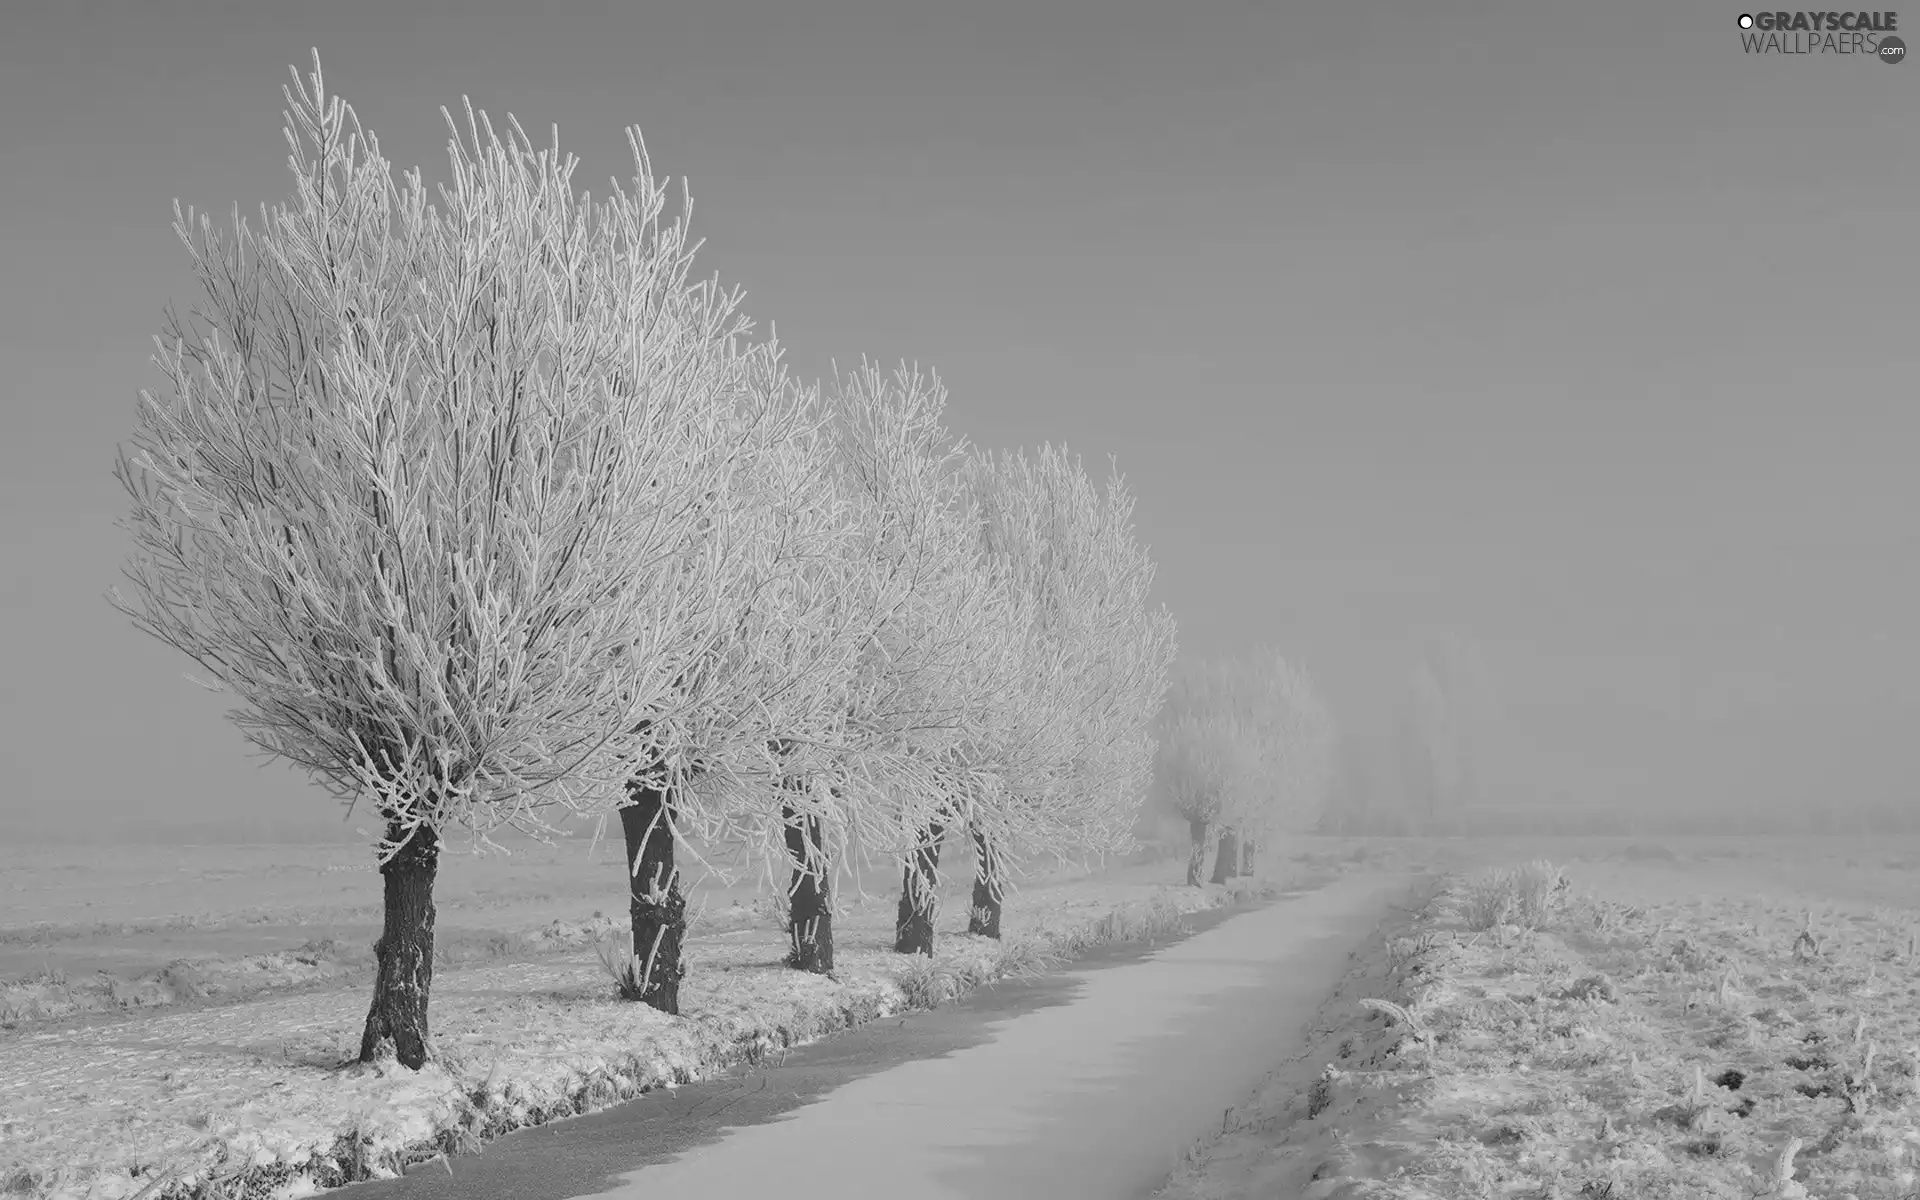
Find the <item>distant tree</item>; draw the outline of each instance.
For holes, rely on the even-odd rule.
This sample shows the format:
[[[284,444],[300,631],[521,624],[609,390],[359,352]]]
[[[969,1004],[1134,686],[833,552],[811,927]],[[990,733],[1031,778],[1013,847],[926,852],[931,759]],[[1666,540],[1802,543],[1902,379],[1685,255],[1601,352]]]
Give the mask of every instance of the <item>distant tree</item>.
[[[1473,642],[1458,633],[1430,637],[1410,677],[1399,721],[1399,757],[1407,791],[1430,831],[1489,801],[1489,755],[1499,734],[1500,720],[1496,693],[1483,656]]]
[[[1258,843],[1279,833],[1309,829],[1323,818],[1333,774],[1334,728],[1332,716],[1308,676],[1275,651],[1261,647],[1242,659],[1212,661],[1189,669],[1170,689],[1157,771],[1166,794],[1191,825],[1194,843],[1187,882],[1198,885],[1211,835],[1217,830],[1221,844],[1212,881],[1223,884],[1247,864],[1240,849],[1243,838]]]
[[[793,780],[828,752],[840,734],[855,660],[873,625],[875,595],[859,585],[872,574],[849,500],[837,485],[825,415],[816,390],[796,387],[787,377],[772,344],[750,351],[734,460],[715,479],[710,519],[696,532],[704,542],[703,558],[724,561],[735,584],[710,611],[684,611],[683,648],[691,653],[673,679],[672,715],[647,721],[648,746],[616,807],[626,844],[632,942],[627,962],[617,970],[620,994],[675,1014],[685,967],[686,904],[679,858],[697,843],[735,846],[760,863],[786,860],[792,813],[803,809],[813,821],[845,822],[841,795],[796,795]]]
[[[618,792],[688,711],[675,681],[702,658],[710,630],[737,610],[740,557],[726,535],[730,470],[757,435],[738,418],[748,365],[734,344],[748,330],[735,298],[688,280],[693,251],[682,220],[669,225],[636,130],[636,190],[597,205],[576,195],[557,145],[538,153],[516,123],[504,140],[468,109],[469,151],[449,115],[451,179],[433,208],[416,171],[400,186],[349,108],[324,92],[317,57],[310,87],[286,91],[295,196],[251,230],[235,212],[230,236],[175,212],[208,302],[195,336],[176,318],[156,357],[173,395],[143,393],[138,428],[116,471],[131,499],[133,601],[112,599],[143,630],[181,650],[244,705],[232,715],[254,745],[302,766],[339,795],[369,800],[379,817],[385,915],[361,1060],[391,1041],[400,1063],[417,1069],[431,1054],[427,1009],[433,962],[433,885],[444,837],[455,830],[552,829],[546,817]]]
[[[1132,530],[1133,495],[1116,469],[1102,490],[1065,449],[1046,446],[1037,451],[982,455],[970,462],[970,476],[983,522],[983,552],[1009,567],[1014,585],[1032,604],[1018,701],[998,710],[1018,719],[998,724],[996,735],[976,745],[973,764],[990,783],[979,791],[968,822],[977,864],[968,931],[999,938],[1003,905],[1013,865],[1028,854],[1048,854],[1058,859],[1114,853],[1130,846],[1151,771],[1153,719],[1163,700],[1176,645],[1172,615],[1148,602],[1155,564]]]
[[[1253,738],[1232,696],[1230,666],[1220,660],[1187,665],[1175,671],[1161,715],[1155,762],[1156,781],[1172,809],[1187,820],[1192,841],[1186,883],[1200,886],[1208,851],[1221,822],[1233,820],[1245,802],[1244,791],[1255,775]]]
[[[1344,729],[1336,740],[1335,767],[1328,808],[1319,828],[1330,835],[1380,831],[1378,825],[1384,815],[1380,808],[1370,758],[1371,746]]]
[[[865,361],[860,368],[836,377],[830,396],[836,473],[856,523],[854,558],[867,566],[850,591],[871,616],[845,688],[836,739],[809,766],[790,765],[782,794],[787,854],[791,966],[818,972],[832,969],[831,880],[847,867],[850,854],[907,859],[910,865],[937,858],[940,829],[951,819],[955,794],[974,786],[960,765],[961,750],[979,737],[1016,675],[1014,633],[1025,620],[1004,574],[980,563],[974,532],[979,520],[962,475],[967,447],[943,425],[947,394],[937,378],[902,366],[890,376]]]
[[[1190,886],[1200,886],[1214,822],[1221,811],[1234,769],[1235,739],[1229,728],[1202,713],[1173,711],[1162,723],[1156,745],[1155,774],[1171,807],[1188,821],[1192,841],[1185,880]],[[1176,682],[1168,703],[1170,710],[1179,702],[1180,685]]]
[[[938,704],[966,717],[951,730],[956,736],[925,744],[922,753],[936,783],[933,807],[921,813],[901,854],[902,888],[897,910],[894,949],[900,953],[933,954],[938,894],[938,868],[945,834],[978,821],[984,809],[995,806],[1011,795],[1010,780],[1030,779],[1040,764],[1058,760],[1064,728],[1051,714],[1060,663],[1032,634],[1040,598],[1018,584],[1013,563],[984,552],[983,525],[977,496],[963,473],[955,480],[967,524],[956,536],[956,545],[964,547],[967,563],[956,576],[977,599],[983,621],[966,623],[968,634],[947,672],[930,680],[938,685]]]
[[[1261,648],[1248,660],[1243,685],[1249,729],[1257,745],[1256,759],[1260,780],[1234,827],[1245,849],[1277,835],[1302,832],[1317,825],[1327,809],[1335,772],[1336,724],[1331,711],[1308,673],[1272,648]]]

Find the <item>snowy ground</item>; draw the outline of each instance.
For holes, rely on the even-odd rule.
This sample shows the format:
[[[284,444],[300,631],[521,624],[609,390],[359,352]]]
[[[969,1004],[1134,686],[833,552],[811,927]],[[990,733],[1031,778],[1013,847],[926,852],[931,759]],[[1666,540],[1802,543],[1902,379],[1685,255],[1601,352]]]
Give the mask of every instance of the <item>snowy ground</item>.
[[[366,846],[189,846],[121,847],[0,845],[0,981],[35,975],[80,979],[104,970],[129,982],[178,960],[200,961],[302,951],[312,943],[370,944],[379,931],[381,892],[371,852]],[[510,854],[473,855],[450,850],[442,858],[435,889],[441,943],[457,950],[549,924],[587,921],[595,911],[624,912],[622,851],[617,834],[613,843],[568,839],[551,846],[523,843]],[[753,881],[730,888],[706,878],[694,882],[692,903],[719,910],[754,895]]]
[[[1483,875],[1459,874],[1439,901],[1374,939],[1318,1019],[1308,1052],[1274,1073],[1162,1192],[1170,1200],[1486,1197],[1912,1200],[1920,1173],[1920,883],[1910,875],[1911,845],[1871,847],[1804,841],[1673,850],[1648,844],[1566,867],[1569,886],[1535,921],[1498,908]],[[1398,1003],[1418,1026],[1412,1027],[1362,998]]]
[[[948,898],[935,960],[891,954],[892,895],[855,901],[838,924],[836,978],[813,977],[783,969],[784,935],[745,902],[725,907],[690,942],[680,1018],[616,1000],[594,949],[557,947],[530,959],[441,969],[434,981],[432,1026],[443,1064],[417,1074],[389,1067],[339,1069],[356,1048],[367,999],[364,978],[347,971],[294,992],[144,1011],[124,1007],[85,1019],[19,1019],[0,1039],[0,1191],[50,1197],[290,1196],[398,1170],[442,1152],[462,1152],[505,1130],[606,1105],[656,1086],[691,1080],[886,1013],[934,1004],[998,974],[1037,969],[1092,944],[1177,931],[1185,914],[1229,901],[1225,889],[1174,886],[1183,865],[1173,860],[1093,880],[1026,888],[1008,900],[1005,944],[965,936],[964,904]]]
[[[371,981],[371,946],[380,931],[380,884],[366,847],[282,846],[0,847],[0,1030],[89,1014],[221,1002],[304,985]],[[584,948],[625,922],[622,846],[569,839],[554,845],[522,844],[511,855],[446,854],[436,882],[436,956],[439,969],[522,960],[559,950]],[[689,900],[707,933],[752,924],[763,896],[753,878],[731,885],[709,875],[690,879]],[[1032,885],[1063,882],[1084,873],[1055,868],[1035,873]]]

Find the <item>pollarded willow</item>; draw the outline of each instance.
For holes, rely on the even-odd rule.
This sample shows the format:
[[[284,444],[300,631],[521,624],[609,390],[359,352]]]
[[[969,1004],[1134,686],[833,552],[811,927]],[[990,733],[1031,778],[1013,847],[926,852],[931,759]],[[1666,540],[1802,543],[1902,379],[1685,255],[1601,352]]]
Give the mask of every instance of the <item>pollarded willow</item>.
[[[1129,845],[1151,769],[1151,723],[1162,702],[1176,645],[1172,615],[1149,602],[1155,564],[1133,530],[1133,494],[1116,470],[1103,491],[1065,449],[1048,446],[1033,452],[981,456],[971,464],[970,478],[982,515],[982,552],[1006,566],[1031,606],[1031,623],[1023,633],[1023,674],[1003,706],[994,736],[978,746],[979,763],[993,783],[971,810],[969,825],[977,862],[970,931],[996,937],[1011,866],[1036,853],[1061,860],[1114,853]]]
[[[1191,664],[1177,674],[1162,715],[1156,777],[1163,797],[1189,822],[1193,840],[1187,882],[1198,885],[1209,843],[1216,832],[1221,836],[1214,880],[1220,883],[1246,869],[1250,858],[1241,852],[1241,838],[1257,843],[1277,833],[1309,827],[1321,812],[1331,780],[1335,731],[1332,716],[1307,674],[1270,648],[1261,647],[1242,657]]]
[[[860,859],[909,857],[924,850],[925,834],[954,800],[980,787],[962,752],[990,721],[997,699],[1018,673],[1018,633],[1030,619],[1002,570],[980,558],[973,535],[979,521],[960,473],[967,447],[944,423],[947,394],[936,377],[903,365],[889,376],[871,362],[836,376],[830,402],[836,476],[857,517],[856,557],[868,570],[855,578],[858,609],[871,619],[842,702],[834,738],[807,762],[790,762],[779,792],[786,841],[792,965],[810,971],[832,969],[831,885]]]
[[[113,599],[140,627],[183,652],[242,703],[233,716],[251,742],[378,811],[386,916],[361,1058],[391,1042],[401,1063],[417,1068],[431,1053],[427,1009],[433,953],[433,880],[446,834],[551,829],[550,814],[599,803],[627,785],[636,764],[672,754],[661,735],[704,720],[678,681],[708,654],[713,629],[735,612],[749,555],[726,531],[735,490],[721,485],[759,435],[739,416],[752,374],[737,297],[694,279],[685,216],[671,222],[636,130],[634,187],[597,204],[575,191],[557,143],[539,152],[515,122],[504,139],[468,107],[468,146],[450,116],[450,180],[432,206],[417,170],[399,182],[348,106],[325,94],[317,57],[309,85],[286,90],[294,197],[251,228],[235,213],[230,234],[175,211],[207,302],[193,331],[176,319],[156,358],[172,394],[143,393],[137,429],[117,472],[131,498],[133,600]]]

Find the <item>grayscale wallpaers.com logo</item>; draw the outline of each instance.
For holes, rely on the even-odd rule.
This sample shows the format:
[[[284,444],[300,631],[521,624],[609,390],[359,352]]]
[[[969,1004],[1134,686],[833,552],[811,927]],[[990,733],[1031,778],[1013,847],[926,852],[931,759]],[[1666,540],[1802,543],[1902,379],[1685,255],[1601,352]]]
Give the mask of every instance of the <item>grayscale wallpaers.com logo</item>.
[[[1831,54],[1879,58],[1881,62],[1895,63],[1904,61],[1907,46],[1895,33],[1899,24],[1897,12],[1769,12],[1742,14],[1738,19],[1745,51],[1750,54]]]

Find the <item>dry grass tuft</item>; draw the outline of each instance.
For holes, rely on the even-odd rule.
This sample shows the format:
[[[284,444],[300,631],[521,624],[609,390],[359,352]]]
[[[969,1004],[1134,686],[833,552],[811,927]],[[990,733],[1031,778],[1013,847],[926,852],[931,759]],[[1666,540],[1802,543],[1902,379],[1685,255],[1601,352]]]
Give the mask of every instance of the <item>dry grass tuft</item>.
[[[1477,931],[1511,925],[1531,931],[1547,928],[1559,912],[1568,884],[1563,872],[1544,860],[1537,860],[1518,867],[1489,869],[1469,878],[1463,885],[1458,902],[1468,928]]]

